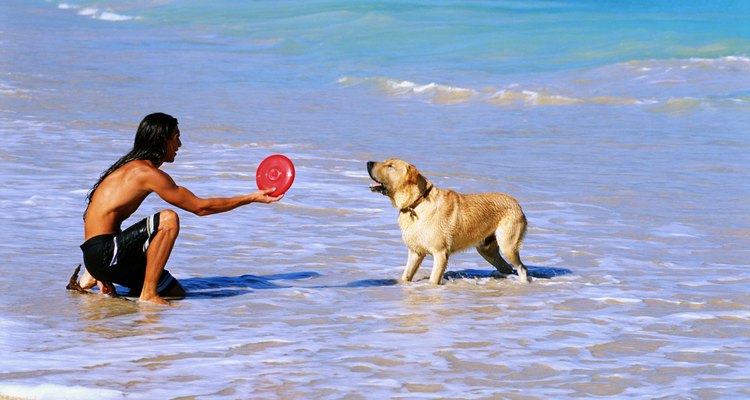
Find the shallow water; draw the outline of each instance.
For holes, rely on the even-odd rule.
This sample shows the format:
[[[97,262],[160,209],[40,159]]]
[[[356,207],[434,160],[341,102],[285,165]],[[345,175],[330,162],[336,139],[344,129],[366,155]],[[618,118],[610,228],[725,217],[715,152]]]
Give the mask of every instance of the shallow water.
[[[577,398],[581,397],[734,399],[750,396],[749,226],[750,34],[737,21],[748,15],[746,5],[729,2],[697,9],[650,5],[622,22],[623,6],[568,2],[481,2],[440,6],[406,2],[346,4],[317,2],[288,4],[225,2],[12,2],[1,6],[0,148],[0,204],[6,211],[0,218],[0,395],[25,398],[244,399],[250,398],[383,399]],[[169,308],[64,291],[69,275],[80,261],[84,197],[97,175],[128,149],[139,120],[157,109],[178,117],[184,145],[175,163],[164,167],[179,183],[204,196],[224,196],[254,190],[254,168],[267,154],[284,153],[295,161],[297,178],[282,203],[250,206],[226,214],[200,218],[181,211],[181,234],[168,267],[190,294]],[[397,282],[407,256],[389,200],[369,191],[365,162],[393,156],[409,160],[438,186],[463,192],[502,191],[517,197],[530,220],[522,255],[535,281],[529,285],[499,275],[473,251],[453,256],[444,286],[429,285],[429,257],[411,285]],[[127,224],[168,206],[158,198],[149,198]],[[559,51],[532,46],[554,33]],[[516,21],[514,28],[493,25],[498,18]],[[608,19],[624,24],[610,33]],[[579,36],[594,35],[588,47]],[[379,36],[396,28],[400,36]]]

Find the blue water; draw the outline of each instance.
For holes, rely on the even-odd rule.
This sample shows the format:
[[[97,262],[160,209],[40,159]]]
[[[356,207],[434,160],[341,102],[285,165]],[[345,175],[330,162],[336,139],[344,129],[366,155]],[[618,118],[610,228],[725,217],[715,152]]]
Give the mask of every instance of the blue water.
[[[582,397],[734,399],[747,397],[750,368],[749,312],[750,195],[750,3],[742,1],[684,2],[529,1],[387,2],[292,1],[5,1],[0,6],[0,204],[6,211],[0,221],[0,395],[26,398],[373,399],[396,398],[578,398]],[[85,194],[100,173],[129,149],[139,120],[155,110],[178,117],[184,145],[175,163],[163,167],[176,181],[202,196],[227,196],[254,190],[255,167],[267,154],[284,153],[296,162],[297,179],[283,201],[271,206],[251,205],[227,214],[200,218],[181,211],[181,233],[168,267],[190,292],[188,298],[167,309],[127,301],[72,294],[62,289],[79,258]],[[475,253],[453,256],[444,286],[429,286],[429,257],[411,285],[397,282],[407,256],[390,202],[369,191],[365,162],[399,156],[413,163],[438,186],[468,193],[499,190],[518,198],[530,222],[522,256],[536,280],[530,286],[499,276]],[[129,223],[169,206],[158,198],[149,198]]]
[[[743,1],[719,1],[677,5],[669,1],[625,2],[579,1],[500,1],[432,2],[427,1],[347,2],[324,1],[275,3],[271,2],[216,1],[166,2],[156,7],[152,2],[93,2],[77,2],[75,11],[91,7],[94,17],[102,18],[108,9],[132,19],[131,23],[152,28],[168,28],[196,33],[192,40],[216,41],[226,45],[223,51],[273,55],[293,59],[319,71],[335,67],[334,73],[375,72],[427,73],[432,70],[464,74],[468,71],[501,74],[569,70],[635,60],[725,56],[743,54],[747,51],[749,6]]]

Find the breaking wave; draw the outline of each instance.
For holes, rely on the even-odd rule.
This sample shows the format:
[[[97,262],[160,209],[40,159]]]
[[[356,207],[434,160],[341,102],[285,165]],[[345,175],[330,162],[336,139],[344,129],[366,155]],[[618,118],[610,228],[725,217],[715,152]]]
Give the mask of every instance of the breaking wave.
[[[78,15],[85,16],[100,20],[116,22],[127,21],[137,19],[137,17],[117,13],[112,10],[103,10],[93,7],[86,7],[74,4],[66,3],[61,3],[57,5],[59,9],[75,11]]]
[[[501,106],[566,106],[584,104],[616,106],[650,106],[656,111],[680,112],[717,107],[750,107],[750,92],[738,90],[750,72],[750,57],[731,56],[713,59],[695,58],[676,60],[656,60],[634,61],[609,65],[589,70],[557,73],[548,75],[535,75],[526,82],[515,82],[499,86],[469,87],[433,82],[417,82],[386,77],[341,77],[337,83],[342,87],[366,87],[390,97],[422,99],[435,104],[457,104],[477,102]]]

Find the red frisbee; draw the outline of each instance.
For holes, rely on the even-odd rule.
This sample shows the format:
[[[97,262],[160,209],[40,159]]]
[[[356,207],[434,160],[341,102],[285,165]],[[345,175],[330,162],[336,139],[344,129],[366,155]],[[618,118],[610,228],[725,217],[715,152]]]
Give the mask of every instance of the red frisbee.
[[[276,190],[268,195],[274,197],[279,196],[285,193],[291,186],[295,177],[295,171],[294,166],[291,160],[285,156],[280,154],[274,154],[264,159],[257,168],[256,175],[256,183],[259,189],[264,190],[276,187]]]

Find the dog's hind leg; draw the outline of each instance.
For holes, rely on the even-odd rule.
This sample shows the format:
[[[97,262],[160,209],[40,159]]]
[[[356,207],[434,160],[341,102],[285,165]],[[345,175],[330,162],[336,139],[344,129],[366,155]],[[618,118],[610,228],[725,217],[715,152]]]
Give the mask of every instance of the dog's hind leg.
[[[527,269],[520,259],[520,254],[519,254],[526,231],[527,225],[525,217],[522,218],[522,219],[513,224],[506,225],[503,240],[499,244],[506,259],[514,266],[519,277],[522,282],[530,282]],[[499,231],[495,233],[498,235]]]
[[[504,248],[503,252],[508,259],[515,268],[520,280],[523,282],[530,282],[531,280],[528,275],[528,271],[524,264],[521,262],[520,257],[518,250]]]
[[[422,262],[425,256],[418,253],[410,249],[409,250],[407,264],[402,275],[402,281],[408,282],[412,280],[415,274]]]
[[[444,274],[447,267],[448,259],[448,252],[436,252],[432,254],[433,258],[433,266],[430,277],[430,282],[433,284],[439,285],[441,282]]]
[[[479,245],[476,248],[479,254],[492,265],[502,274],[513,274],[513,269],[501,256],[499,252],[499,247],[494,233],[488,237]]]

